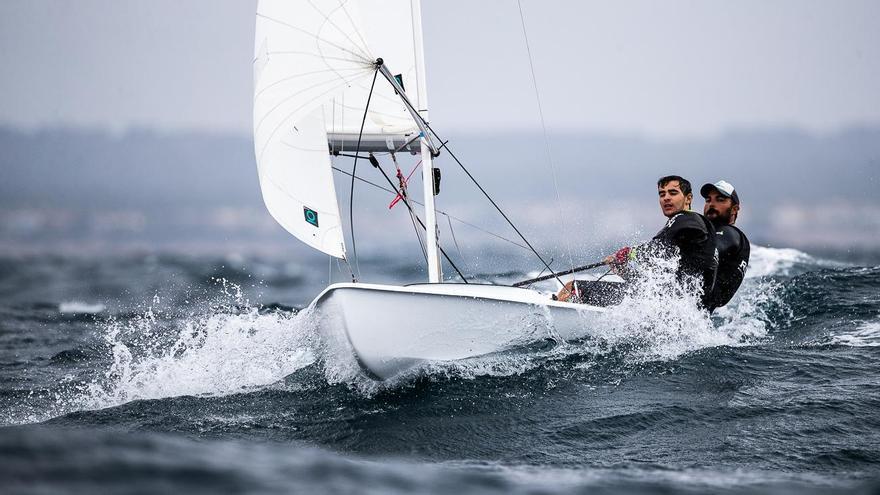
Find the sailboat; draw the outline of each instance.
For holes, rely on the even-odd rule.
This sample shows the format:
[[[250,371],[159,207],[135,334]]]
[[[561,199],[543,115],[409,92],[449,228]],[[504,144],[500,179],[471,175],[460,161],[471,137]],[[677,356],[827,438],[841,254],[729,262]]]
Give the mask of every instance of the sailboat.
[[[256,16],[254,71],[254,144],[262,195],[268,211],[283,228],[307,245],[339,260],[348,261],[342,219],[335,191],[331,155],[359,156],[366,167],[369,153],[412,153],[420,155],[428,280],[425,284],[387,285],[356,282],[331,284],[309,306],[318,314],[322,334],[347,345],[367,375],[379,380],[389,379],[427,362],[458,360],[502,351],[546,337],[569,340],[583,338],[603,308],[551,300],[547,294],[521,287],[443,281],[434,199],[435,179],[432,159],[440,152],[429,124],[419,0],[259,0]]]

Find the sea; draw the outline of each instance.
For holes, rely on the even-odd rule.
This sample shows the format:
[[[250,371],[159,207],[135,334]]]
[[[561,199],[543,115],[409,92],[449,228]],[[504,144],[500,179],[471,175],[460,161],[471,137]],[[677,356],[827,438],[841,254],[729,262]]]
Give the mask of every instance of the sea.
[[[754,246],[748,277],[732,303],[711,315],[659,293],[617,306],[581,341],[565,342],[537,332],[534,340],[499,353],[456,362],[429,363],[389,382],[375,382],[351,362],[327,351],[307,304],[328,283],[328,263],[304,264],[283,256],[126,253],[86,256],[24,253],[0,255],[0,492],[5,494],[186,493],[530,494],[601,493],[878,493],[880,478],[880,258]],[[360,260],[363,270],[418,282],[421,269],[382,255]],[[514,270],[480,275],[489,282],[509,283],[537,273]]]

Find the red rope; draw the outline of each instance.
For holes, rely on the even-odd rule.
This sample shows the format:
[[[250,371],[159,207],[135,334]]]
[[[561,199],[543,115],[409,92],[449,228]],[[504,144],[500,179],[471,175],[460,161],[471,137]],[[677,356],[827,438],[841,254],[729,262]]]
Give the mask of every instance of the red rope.
[[[393,208],[406,194],[406,186],[409,180],[422,162],[421,160],[417,162],[412,170],[406,178],[403,178],[402,173],[399,167],[397,169],[397,177],[399,181],[400,185],[400,193],[398,193],[389,205],[389,209]]]

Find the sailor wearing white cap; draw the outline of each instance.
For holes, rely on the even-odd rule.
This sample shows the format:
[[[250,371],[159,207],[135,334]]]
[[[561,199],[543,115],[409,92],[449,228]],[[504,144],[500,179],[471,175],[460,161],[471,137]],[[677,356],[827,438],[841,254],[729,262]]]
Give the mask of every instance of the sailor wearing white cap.
[[[718,267],[714,287],[708,300],[707,307],[710,311],[726,304],[731,300],[743,281],[748,264],[750,253],[750,244],[744,233],[734,225],[740,210],[740,199],[734,186],[725,180],[720,180],[714,184],[708,183],[701,187],[700,192],[705,199],[704,216],[712,222],[716,229],[716,245],[719,256]]]

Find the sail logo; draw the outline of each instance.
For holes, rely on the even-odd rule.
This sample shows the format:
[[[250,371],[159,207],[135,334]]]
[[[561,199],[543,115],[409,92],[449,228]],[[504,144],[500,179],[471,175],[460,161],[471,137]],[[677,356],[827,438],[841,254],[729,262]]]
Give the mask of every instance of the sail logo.
[[[305,221],[315,227],[319,227],[318,218],[318,213],[310,208],[303,206]]]

